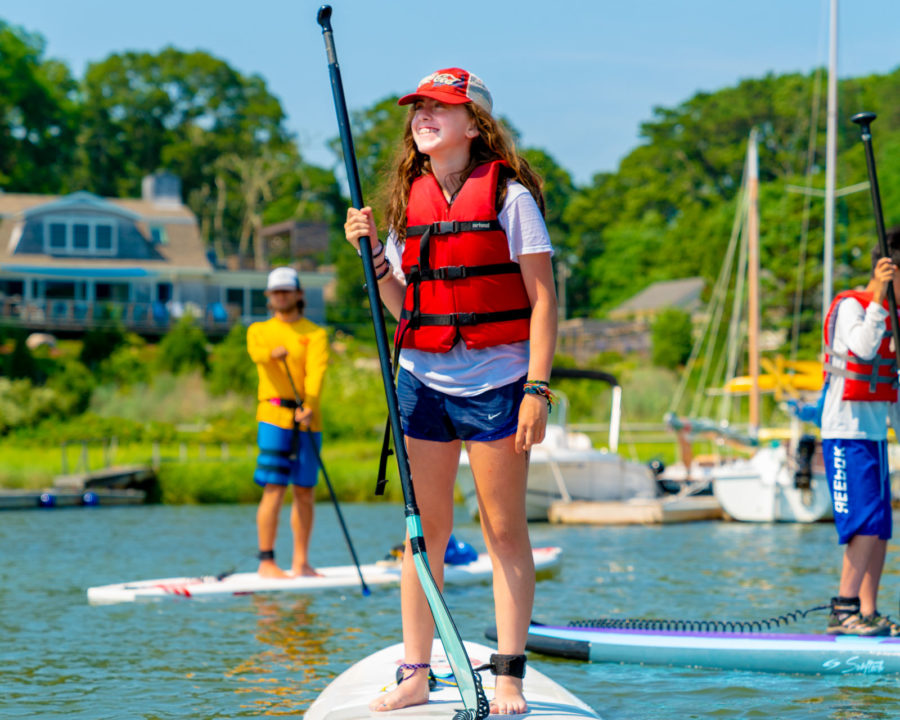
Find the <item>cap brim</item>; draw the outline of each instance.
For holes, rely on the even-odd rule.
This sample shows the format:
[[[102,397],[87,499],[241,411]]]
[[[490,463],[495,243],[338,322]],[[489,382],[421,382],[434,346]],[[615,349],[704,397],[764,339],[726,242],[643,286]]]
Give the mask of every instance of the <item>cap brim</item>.
[[[428,90],[424,91],[419,91],[404,96],[398,100],[398,105],[407,105],[423,98],[430,98],[446,104],[464,104],[473,101],[469,98],[461,96],[457,93],[442,92],[438,90]]]

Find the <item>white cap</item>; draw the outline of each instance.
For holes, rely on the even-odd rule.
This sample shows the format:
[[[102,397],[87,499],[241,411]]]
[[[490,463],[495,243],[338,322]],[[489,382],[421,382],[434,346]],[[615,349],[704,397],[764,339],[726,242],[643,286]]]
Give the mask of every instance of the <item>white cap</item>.
[[[269,273],[267,283],[267,291],[280,290],[300,290],[300,285],[299,278],[295,269],[286,266],[276,268]]]

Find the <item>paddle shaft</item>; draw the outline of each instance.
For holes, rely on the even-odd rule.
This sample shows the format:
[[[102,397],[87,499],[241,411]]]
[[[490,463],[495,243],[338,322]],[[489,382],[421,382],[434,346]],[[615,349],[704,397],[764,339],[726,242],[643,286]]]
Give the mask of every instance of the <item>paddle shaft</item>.
[[[881,201],[874,155],[870,125],[877,117],[875,113],[863,112],[853,116],[852,121],[861,127],[861,138],[864,146],[873,210],[880,253],[882,257],[890,257],[886,238]],[[900,329],[898,325],[897,304],[892,281],[887,286],[887,294],[896,362],[900,370]]]
[[[417,574],[458,684],[459,691],[466,708],[455,715],[453,720],[483,720],[491,713],[479,677],[473,670],[459,634],[429,566],[419,512],[416,501],[400,418],[398,400],[394,381],[384,316],[371,251],[371,238],[364,236],[359,239],[359,246],[389,415],[389,419],[395,442],[395,453],[405,504],[406,525]],[[332,7],[324,5],[318,10],[317,19],[322,29],[328,62],[332,90],[352,206],[357,209],[364,207],[352,136],[331,24]]]
[[[346,525],[335,493],[320,452],[314,438],[310,437],[309,440],[324,478],[333,502],[337,516],[359,577],[364,596],[369,596],[371,592],[364,579],[357,556]],[[283,365],[292,389],[298,408],[303,408],[303,403],[295,384],[285,358],[282,358]]]

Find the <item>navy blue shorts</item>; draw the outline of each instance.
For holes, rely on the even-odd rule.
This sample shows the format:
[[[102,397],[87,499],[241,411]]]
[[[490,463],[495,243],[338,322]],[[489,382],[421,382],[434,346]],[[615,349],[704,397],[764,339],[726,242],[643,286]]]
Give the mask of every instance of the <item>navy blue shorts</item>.
[[[320,450],[322,441],[321,432],[309,432],[297,431],[295,440],[295,432],[291,429],[285,429],[269,423],[259,422],[257,440],[259,452],[253,481],[262,486],[272,484],[285,486],[292,484],[303,487],[314,487],[317,482],[319,467],[316,455],[312,446],[313,441]]]
[[[892,535],[892,513],[890,480],[886,441],[876,441],[853,439],[825,439],[822,444],[827,478],[832,498],[835,523],[840,543],[845,544],[856,535],[876,536],[884,540],[890,539]]]
[[[412,438],[442,442],[459,439],[465,441],[491,441],[514,435],[518,427],[518,412],[524,393],[524,377],[510,384],[470,397],[451,396],[429,388],[407,371],[400,368],[398,382],[399,407],[404,434]]]

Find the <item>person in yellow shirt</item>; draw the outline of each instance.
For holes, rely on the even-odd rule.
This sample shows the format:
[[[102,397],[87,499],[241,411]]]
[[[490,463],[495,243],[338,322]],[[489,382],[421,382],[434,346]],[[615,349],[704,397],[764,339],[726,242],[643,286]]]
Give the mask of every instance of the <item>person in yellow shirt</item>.
[[[318,479],[319,466],[312,442],[321,449],[321,428],[320,395],[328,357],[328,344],[325,330],[302,316],[305,302],[296,271],[289,267],[277,267],[268,275],[266,294],[274,316],[268,320],[254,323],[248,328],[247,341],[249,355],[257,367],[259,379],[257,419],[259,451],[254,481],[263,487],[263,495],[257,511],[257,524],[260,562],[258,572],[263,577],[315,576],[319,573],[309,564],[308,553],[314,513],[314,488]],[[275,563],[274,550],[279,514],[288,484],[293,488],[291,523],[293,534],[293,557],[290,573],[285,572]],[[297,406],[292,381],[303,402]]]

